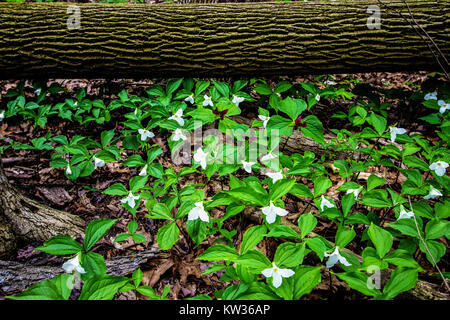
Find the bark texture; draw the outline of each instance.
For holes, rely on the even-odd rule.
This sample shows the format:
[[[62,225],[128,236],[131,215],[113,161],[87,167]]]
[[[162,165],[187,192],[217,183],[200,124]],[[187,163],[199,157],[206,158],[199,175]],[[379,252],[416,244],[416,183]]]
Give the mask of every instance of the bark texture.
[[[5,257],[11,254],[17,247],[19,243],[43,242],[47,240],[51,237],[60,234],[65,234],[74,237],[82,236],[85,223],[80,217],[43,205],[36,201],[23,196],[20,192],[10,185],[5,174],[0,161],[0,257]]]
[[[372,14],[367,12],[368,6],[378,4],[372,0],[343,0],[338,1],[204,4],[156,4],[152,5],[102,4],[76,4],[80,10],[80,29],[69,29],[67,25],[73,22],[75,11],[67,14],[68,3],[52,3],[0,4],[0,79],[21,78],[132,77],[137,78],[193,76],[221,77],[226,76],[290,75],[324,73],[347,73],[351,72],[440,70],[426,44],[402,17],[381,10],[381,29],[368,29],[367,20]],[[408,2],[415,19],[429,34],[445,55],[450,56],[450,0],[417,0]],[[394,0],[384,3],[408,16],[408,9],[401,0]]]
[[[2,294],[9,295],[23,291],[32,285],[56,276],[64,272],[63,268],[50,266],[36,266],[23,264],[11,261],[0,261],[0,290]],[[152,259],[160,258],[164,257],[159,248],[155,248],[150,250],[138,253],[134,255],[116,257],[106,260],[107,272],[108,274],[118,276],[125,276],[130,274],[147,262]]]

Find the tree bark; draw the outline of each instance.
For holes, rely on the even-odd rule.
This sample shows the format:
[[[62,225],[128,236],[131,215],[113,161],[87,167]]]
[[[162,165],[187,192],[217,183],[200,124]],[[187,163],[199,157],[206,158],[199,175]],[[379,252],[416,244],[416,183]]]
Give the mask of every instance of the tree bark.
[[[26,197],[13,187],[9,183],[2,167],[0,158],[0,257],[6,257],[12,254],[19,244],[24,243],[40,242],[41,243],[58,234],[65,234],[74,237],[80,237],[83,233],[85,223],[80,217],[58,210],[46,206]]]
[[[76,20],[74,14],[67,14],[68,3],[52,3],[0,4],[0,79],[21,78],[132,77],[137,78],[195,76],[220,77],[227,76],[240,77],[257,76],[388,71],[440,70],[427,45],[403,17],[381,10],[381,29],[368,29],[367,22],[372,13],[367,13],[368,6],[379,4],[373,0],[343,0],[336,1],[203,4],[166,4],[140,5],[76,4],[80,11],[80,29],[69,29],[67,25]],[[450,0],[414,0],[408,4],[415,19],[427,32],[445,55],[450,56]],[[392,10],[398,10],[408,17],[408,9],[401,0],[386,2]]]

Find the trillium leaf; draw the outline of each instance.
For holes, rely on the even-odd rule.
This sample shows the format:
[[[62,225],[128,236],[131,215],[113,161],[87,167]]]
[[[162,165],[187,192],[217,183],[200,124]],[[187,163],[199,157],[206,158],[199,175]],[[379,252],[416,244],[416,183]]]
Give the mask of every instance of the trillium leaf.
[[[119,183],[117,183],[110,186],[110,187],[103,191],[103,193],[110,195],[116,195],[121,196],[126,195],[128,194],[128,190],[121,184]]]
[[[344,247],[353,240],[356,235],[356,232],[355,232],[352,227],[351,229],[346,227],[339,227],[335,238],[336,246],[342,248]]]
[[[97,274],[106,274],[107,270],[105,262],[103,256],[95,252],[87,252],[86,254],[82,254],[80,255],[81,265],[86,272],[88,276],[91,275],[91,276]]]
[[[314,184],[314,197],[317,197],[323,194],[332,186],[332,182],[331,181],[328,177],[320,176],[313,180]]]
[[[267,237],[283,238],[294,239],[301,239],[299,235],[291,228],[288,226],[282,225],[278,225],[271,229],[269,233],[268,232]]]
[[[394,270],[391,275],[390,279],[383,289],[383,294],[386,299],[392,299],[402,292],[407,291],[415,287],[418,280],[418,272],[413,269],[407,269],[398,267]]]
[[[235,260],[239,255],[235,249],[225,245],[221,244],[217,244],[212,246],[207,249],[196,259],[200,260],[213,261],[230,260]]]
[[[305,254],[305,243],[296,243],[287,242],[278,246],[274,258],[274,263],[281,267],[295,267],[302,264],[303,258]]]
[[[120,277],[109,275],[97,275],[93,277],[86,280],[83,287],[80,295],[79,300],[111,300],[118,291],[122,287],[129,282],[129,279],[125,277]]]
[[[151,211],[151,215],[149,217],[152,219],[163,219],[174,220],[171,213],[169,209],[165,203],[156,203],[153,207]]]
[[[389,232],[378,226],[372,223],[368,230],[368,235],[375,247],[378,255],[381,259],[382,258],[388,253],[392,246],[393,242],[393,237]]]
[[[270,189],[270,200],[276,200],[280,198],[284,195],[290,192],[290,191],[295,184],[296,183],[295,179],[280,179],[282,180],[278,180],[275,184],[274,183]]]
[[[305,116],[304,123],[306,123],[306,127],[301,127],[301,131],[306,137],[310,137],[311,138],[316,142],[322,145],[325,144],[324,133],[322,122],[315,116],[311,115],[310,115],[306,117]]]
[[[259,226],[254,226],[247,229],[244,234],[243,239],[241,243],[240,249],[240,253],[243,254],[245,253],[249,250],[253,248],[262,241],[262,240],[266,234],[268,228],[264,225],[257,225]]]
[[[300,216],[298,220],[298,225],[300,229],[301,233],[301,237],[304,238],[308,234],[315,228],[317,224],[317,219],[311,214],[313,213],[308,213]]]
[[[367,191],[369,191],[385,183],[387,179],[381,178],[373,174],[371,174],[368,179],[367,184]]]
[[[68,300],[69,297],[72,290],[71,286],[74,280],[74,276],[72,274],[68,274],[64,273],[66,274],[61,274],[55,277],[38,283],[33,285],[24,291],[14,296],[9,296],[6,298],[13,300]]]
[[[84,243],[84,247],[85,251],[89,251],[109,230],[119,219],[96,219],[88,224],[85,235]]]
[[[369,288],[368,284],[370,280],[368,276],[364,273],[360,272],[347,272],[343,273],[336,273],[335,275],[339,278],[347,283],[349,287],[362,293],[369,296],[376,296],[380,294],[380,291],[376,288]]]
[[[178,240],[180,231],[175,221],[170,223],[160,228],[157,233],[157,240],[158,244],[162,250],[168,250],[173,247],[173,246]]]
[[[305,266],[300,266],[295,269],[294,282],[294,292],[293,297],[295,300],[300,299],[304,295],[312,291],[321,281],[321,267]]]
[[[82,245],[70,237],[66,235],[57,235],[46,241],[43,245],[35,249],[43,252],[54,255],[62,255],[75,254],[82,251]]]

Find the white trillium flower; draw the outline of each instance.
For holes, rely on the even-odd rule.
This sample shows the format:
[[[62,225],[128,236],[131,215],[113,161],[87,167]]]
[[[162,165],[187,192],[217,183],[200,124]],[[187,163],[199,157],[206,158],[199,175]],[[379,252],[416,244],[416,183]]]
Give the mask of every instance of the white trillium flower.
[[[268,116],[262,115],[258,115],[258,117],[262,122],[263,120],[263,125],[265,129],[266,127],[267,123],[270,119],[270,117]]]
[[[394,142],[395,142],[397,134],[404,134],[406,133],[406,129],[402,128],[392,127],[390,127],[390,133],[391,141]]]
[[[131,191],[130,191],[127,197],[121,200],[120,200],[122,204],[126,203],[132,208],[134,208],[136,205],[136,200],[137,200],[141,197],[137,196],[134,196]]]
[[[72,173],[72,169],[71,171],[70,165],[68,165],[65,171],[66,175],[71,175]]]
[[[267,216],[266,217],[267,222],[270,224],[274,222],[275,222],[277,214],[279,216],[286,216],[289,212],[286,210],[282,208],[275,206],[272,201],[270,201],[270,205],[267,207],[262,208],[262,213]]]
[[[209,222],[209,218],[208,214],[205,210],[203,206],[203,202],[201,201],[195,203],[195,207],[190,210],[188,214],[188,220],[198,220],[196,219],[200,218],[200,220],[205,222]]]
[[[210,105],[211,107],[214,106],[214,105],[211,99],[208,95],[205,94],[204,96],[204,100],[202,105],[205,106]]]
[[[243,160],[241,162],[243,166],[243,168],[247,173],[251,173],[252,171],[252,166],[257,163],[255,162],[247,162]]]
[[[180,126],[184,126],[184,119],[182,118],[183,114],[183,110],[181,109],[182,108],[178,109],[176,113],[167,119],[171,120],[175,120]]]
[[[330,208],[334,208],[336,206],[333,203],[328,200],[322,195],[321,199],[321,203],[320,205],[321,211],[324,211],[324,207]]]
[[[93,155],[94,165],[94,169],[96,169],[100,167],[103,167],[105,165],[105,161],[94,156]]]
[[[326,263],[326,267],[328,268],[332,268],[338,261],[345,266],[351,266],[351,265],[347,260],[347,259],[340,254],[338,249],[340,248],[336,247],[334,251],[330,254],[326,252],[324,254],[325,257],[328,257],[328,259]]]
[[[234,95],[233,94],[233,98],[232,102],[236,104],[236,106],[240,107],[239,106],[239,104],[245,100],[245,98],[243,97],[238,97]]]
[[[261,161],[263,162],[271,160],[277,158],[275,155],[274,156],[271,150],[268,154],[261,157]]]
[[[282,278],[286,278],[290,277],[296,273],[293,270],[289,269],[282,269],[277,267],[275,263],[272,264],[272,268],[268,268],[262,271],[262,274],[267,278],[273,277],[272,283],[275,288],[278,288],[282,283]]]
[[[141,171],[140,170],[139,176],[145,176],[147,175],[147,171],[148,165],[146,164]]]
[[[73,105],[75,108],[77,106],[78,102],[76,100]]]
[[[399,216],[397,220],[404,219],[408,219],[413,217],[414,216],[414,212],[412,211],[407,212],[403,206],[401,206],[401,210]]]
[[[440,112],[441,114],[445,113],[446,110],[450,109],[450,103],[443,101],[445,100],[440,100],[439,99],[438,104],[440,107]]]
[[[447,167],[450,165],[444,161],[439,161],[432,163],[429,167],[429,169],[434,171],[437,176],[441,176],[445,175]]]
[[[424,196],[424,199],[428,200],[430,199],[434,199],[439,197],[442,196],[442,193],[438,190],[434,188],[434,187],[430,185],[430,190],[428,194],[429,195]]]
[[[39,96],[41,93],[41,89],[36,89],[35,91],[35,95]]]
[[[424,96],[424,100],[437,100],[437,93],[435,90],[434,92],[428,93]]]
[[[346,192],[346,194],[354,193],[353,194],[356,199],[358,197],[360,192],[362,191],[362,187],[355,189],[348,189]]]
[[[281,170],[277,172],[267,172],[264,174],[272,179],[272,183],[274,184],[277,183],[275,182],[284,178]]]
[[[0,110],[0,121],[2,121],[5,117],[5,111],[4,110]]]
[[[174,132],[173,137],[172,135],[172,140],[175,141],[179,141],[180,139],[184,141],[188,138],[183,134],[181,129],[179,128],[177,128]]]
[[[141,141],[145,141],[149,138],[153,138],[155,136],[151,131],[144,129],[139,129],[138,132],[141,136]]]
[[[198,148],[195,154],[194,155],[194,161],[195,161],[200,164],[203,169],[205,169],[207,165],[206,161],[206,157],[209,155],[203,151],[202,148]]]
[[[194,98],[192,93],[191,95],[185,98],[184,101],[189,102],[192,104],[193,104],[195,103]]]
[[[327,80],[323,82],[324,84],[329,85],[334,85],[337,83],[331,80]]]
[[[78,272],[78,273],[82,274],[86,273],[86,272],[82,266],[81,267],[78,255],[73,258],[65,262],[62,266],[66,273],[71,273],[74,271]]]
[[[316,94],[315,98],[317,102],[319,102],[321,97],[320,96],[319,94]]]

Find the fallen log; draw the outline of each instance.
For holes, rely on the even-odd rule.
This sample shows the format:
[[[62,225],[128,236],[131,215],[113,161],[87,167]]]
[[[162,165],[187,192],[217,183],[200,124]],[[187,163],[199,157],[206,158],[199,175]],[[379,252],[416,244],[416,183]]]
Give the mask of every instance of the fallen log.
[[[370,0],[344,0],[339,1],[201,4],[155,4],[151,5],[103,4],[79,4],[68,10],[70,3],[52,3],[0,4],[0,78],[42,78],[118,77],[137,78],[195,76],[219,77],[228,76],[244,77],[255,76],[369,72],[374,71],[415,71],[420,70],[441,71],[426,42],[404,18],[413,14],[415,20],[434,41],[444,55],[450,56],[450,0],[411,0],[408,7],[400,0],[384,2],[389,8],[389,15],[383,5],[380,9],[381,28],[370,29],[367,24],[372,14],[367,8],[380,3]],[[405,16],[396,15],[397,10]]]

